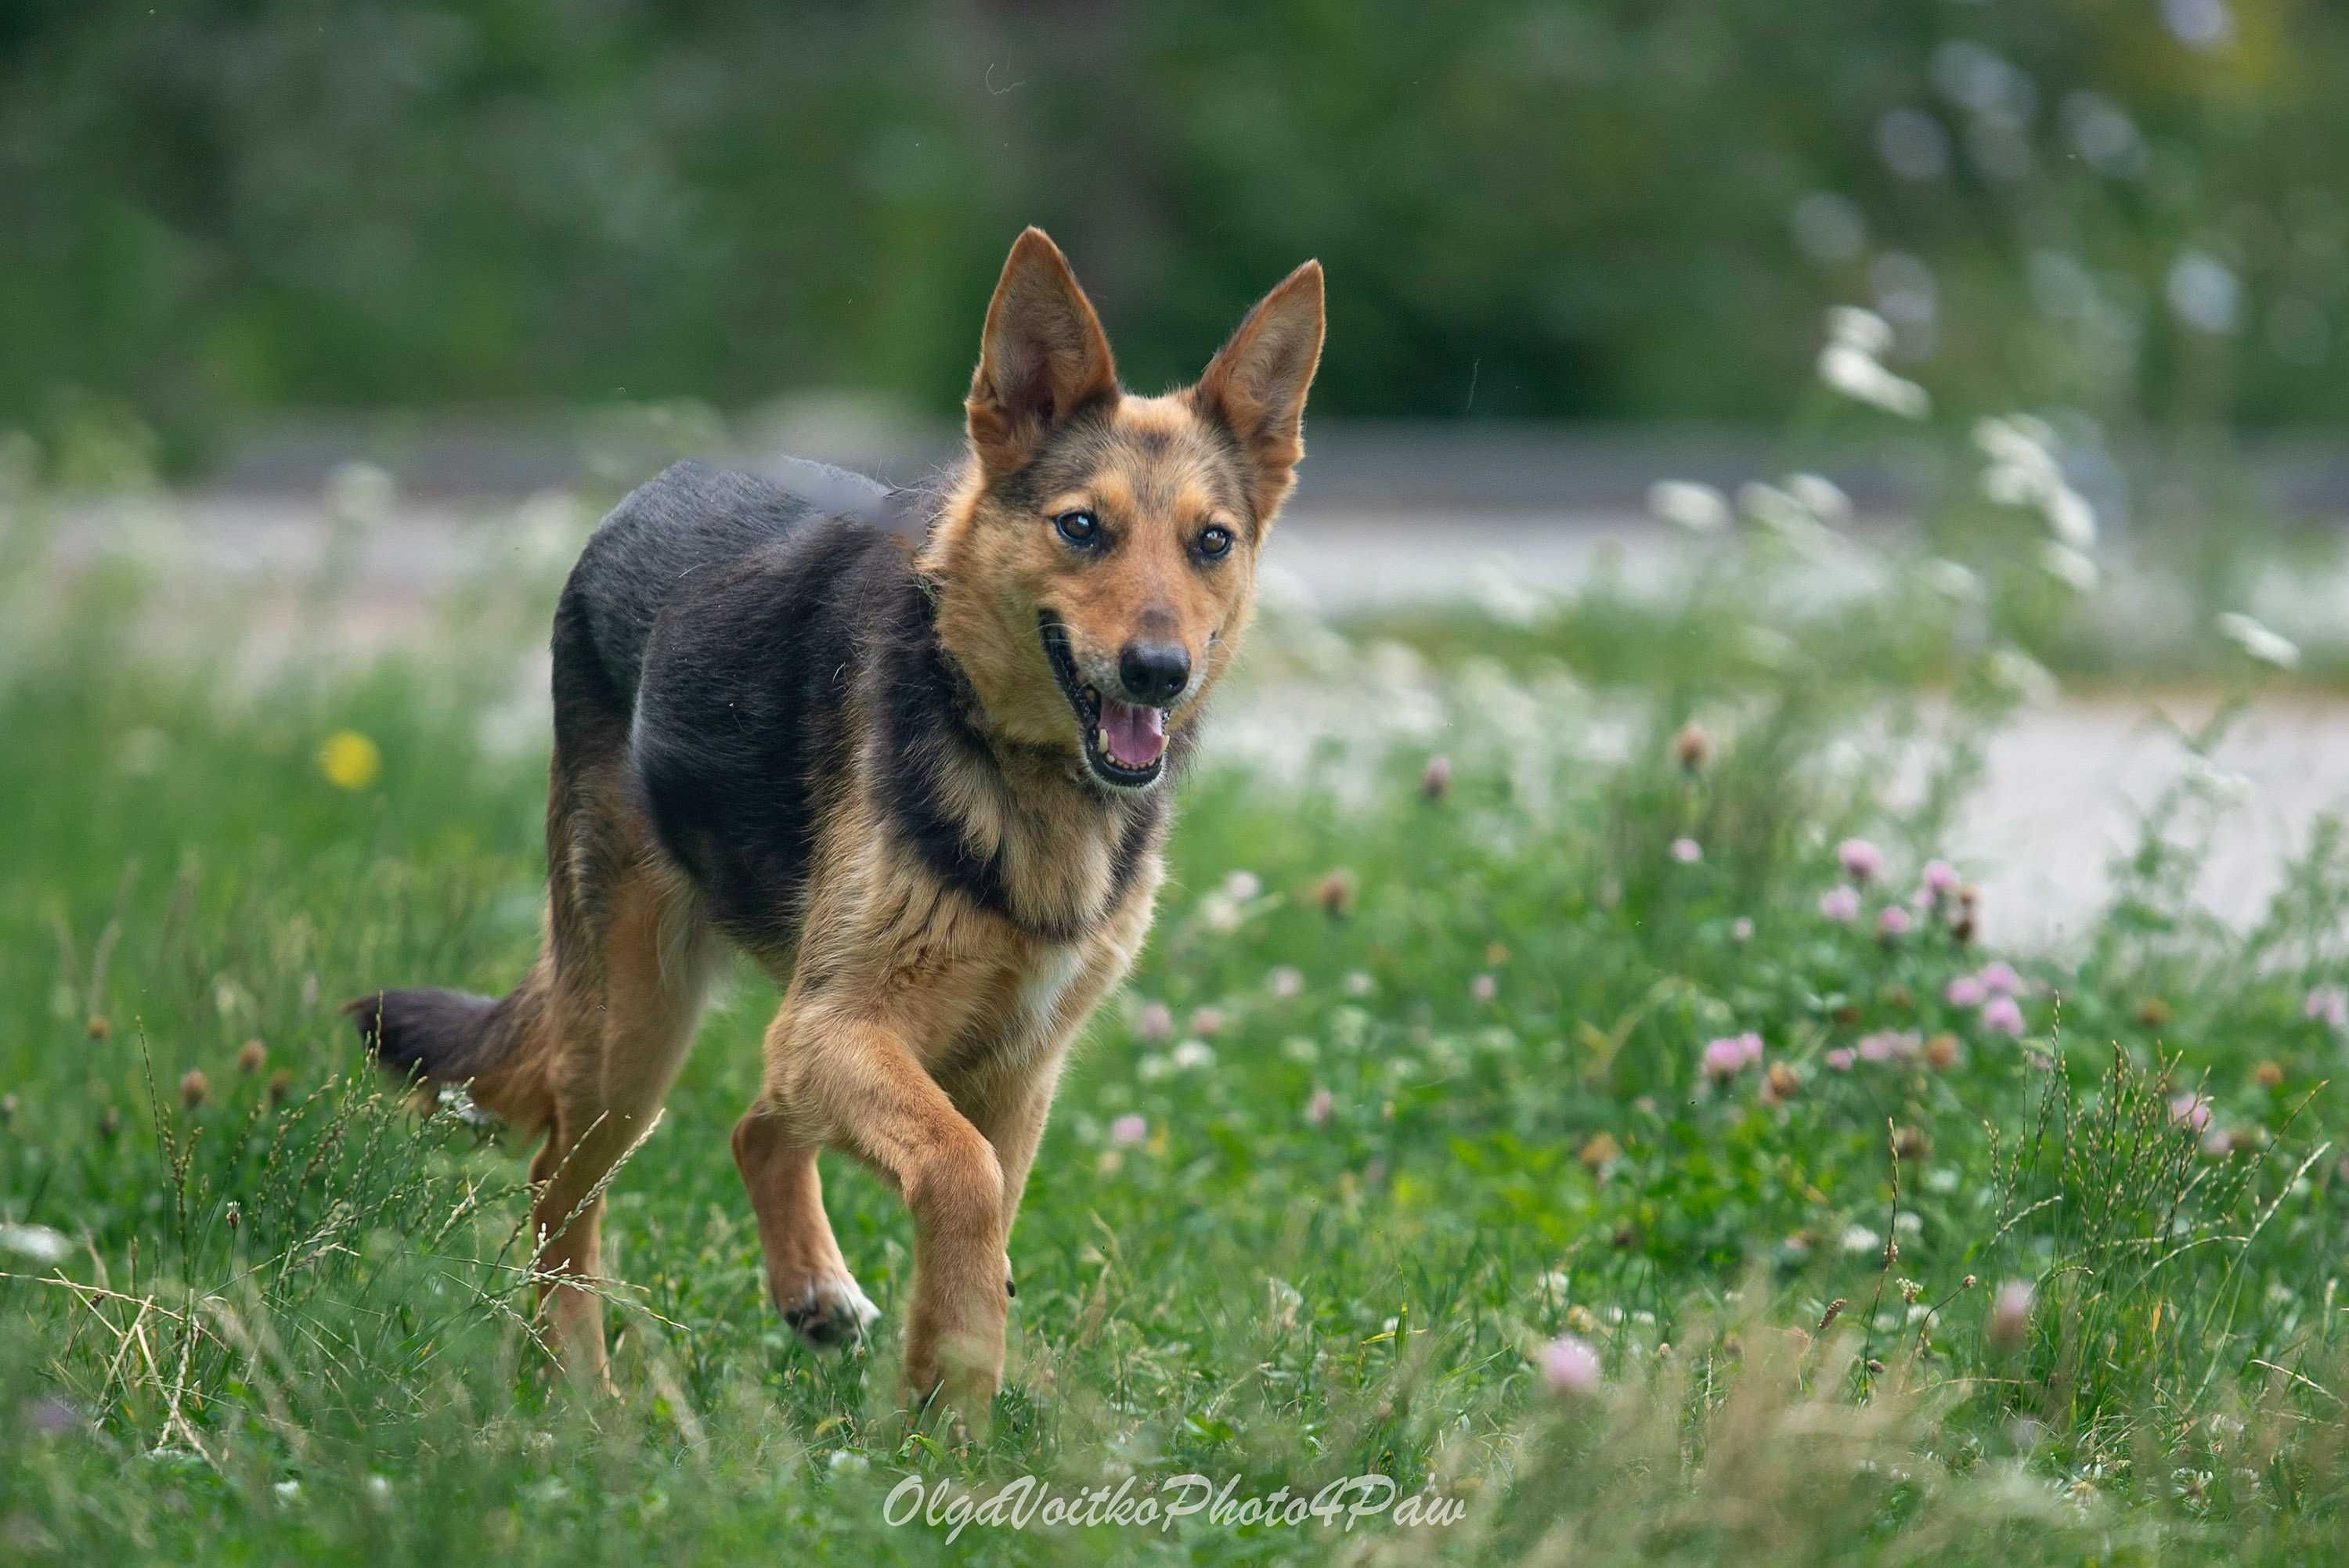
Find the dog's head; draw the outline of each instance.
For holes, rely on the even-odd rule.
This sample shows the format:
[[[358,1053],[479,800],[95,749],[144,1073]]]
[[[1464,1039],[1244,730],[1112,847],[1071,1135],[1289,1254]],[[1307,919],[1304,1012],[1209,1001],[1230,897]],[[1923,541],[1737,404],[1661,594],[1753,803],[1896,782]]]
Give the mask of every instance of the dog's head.
[[[1080,755],[1088,778],[1111,789],[1146,789],[1162,777],[1169,735],[1191,721],[1231,659],[1252,612],[1257,563],[1302,454],[1301,414],[1323,340],[1322,271],[1309,261],[1257,304],[1193,387],[1155,397],[1123,392],[1100,322],[1058,247],[1033,227],[1014,244],[988,308],[966,412],[972,463],[923,552],[924,569],[936,585],[940,634],[971,681],[994,728],[1008,740]]]

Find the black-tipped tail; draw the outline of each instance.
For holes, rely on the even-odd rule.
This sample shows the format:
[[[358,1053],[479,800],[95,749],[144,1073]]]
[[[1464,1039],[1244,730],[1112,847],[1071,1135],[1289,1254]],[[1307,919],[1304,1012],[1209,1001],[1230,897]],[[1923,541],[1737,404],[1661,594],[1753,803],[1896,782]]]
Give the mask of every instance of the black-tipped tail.
[[[550,968],[542,962],[512,994],[500,999],[437,988],[386,989],[345,1004],[369,1051],[386,1069],[406,1080],[466,1087],[476,1105],[520,1131],[539,1129],[551,1123],[554,1109],[548,1068],[552,1043],[545,1013]]]
[[[387,1069],[398,1076],[443,1082],[463,1082],[487,1066],[496,1035],[492,1019],[500,1004],[495,998],[437,988],[385,990],[357,998],[345,1005],[368,1049]]]

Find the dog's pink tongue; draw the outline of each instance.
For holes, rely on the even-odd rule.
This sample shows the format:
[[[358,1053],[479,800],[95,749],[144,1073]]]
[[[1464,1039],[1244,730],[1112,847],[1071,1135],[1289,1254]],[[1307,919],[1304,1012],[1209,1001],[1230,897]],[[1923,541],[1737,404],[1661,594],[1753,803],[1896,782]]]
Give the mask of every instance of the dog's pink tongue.
[[[1104,748],[1111,759],[1121,767],[1135,769],[1147,768],[1157,760],[1164,747],[1164,712],[1155,707],[1133,706],[1104,696],[1102,705],[1101,724],[1107,739]]]

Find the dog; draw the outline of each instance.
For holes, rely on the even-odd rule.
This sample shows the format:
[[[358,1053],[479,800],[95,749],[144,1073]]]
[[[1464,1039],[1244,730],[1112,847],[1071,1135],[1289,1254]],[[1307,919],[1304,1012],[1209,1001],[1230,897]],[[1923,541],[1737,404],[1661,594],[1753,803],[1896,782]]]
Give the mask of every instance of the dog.
[[[833,1346],[863,1335],[877,1315],[844,1263],[821,1201],[819,1151],[851,1154],[895,1187],[912,1217],[915,1264],[903,1342],[904,1398],[982,1423],[1003,1371],[1012,1223],[1071,1041],[1133,963],[1150,928],[1170,819],[1167,786],[1191,758],[1202,712],[1250,624],[1257,564],[1302,457],[1302,412],[1324,339],[1323,273],[1309,261],[1257,303],[1191,387],[1153,397],[1123,390],[1100,320],[1059,248],[1034,227],[1014,243],[989,303],[966,407],[967,449],[957,474],[928,493],[893,490],[832,469],[793,490],[681,463],[623,500],[587,542],[555,608],[544,943],[525,979],[502,999],[434,989],[379,990],[348,1005],[367,1047],[387,1068],[427,1085],[464,1085],[480,1107],[543,1141],[531,1168],[542,1329],[574,1376],[610,1387],[599,1295],[601,1198],[619,1162],[651,1131],[724,953],[739,949],[777,978],[784,996],[764,1036],[761,1088],[731,1134],[777,1307],[805,1340]]]

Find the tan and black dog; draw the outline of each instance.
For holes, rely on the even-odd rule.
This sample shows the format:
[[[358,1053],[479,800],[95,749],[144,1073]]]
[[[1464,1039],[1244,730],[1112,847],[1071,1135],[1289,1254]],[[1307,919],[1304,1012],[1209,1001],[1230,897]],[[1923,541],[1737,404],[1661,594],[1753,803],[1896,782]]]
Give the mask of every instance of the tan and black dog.
[[[1322,272],[1308,262],[1258,304],[1191,388],[1154,397],[1123,391],[1101,324],[1058,248],[1034,228],[1015,243],[993,295],[966,408],[969,454],[957,480],[923,504],[918,550],[834,504],[749,478],[680,464],[625,500],[587,542],[554,614],[546,942],[528,977],[502,1000],[438,990],[385,990],[350,1006],[384,1064],[434,1083],[468,1085],[480,1105],[546,1140],[533,1166],[544,1324],[574,1373],[607,1381],[600,1298],[583,1283],[599,1276],[600,1195],[613,1167],[650,1128],[693,1033],[708,984],[727,945],[745,951],[786,986],[765,1038],[762,1090],[732,1131],[733,1151],[756,1213],[772,1297],[799,1333],[820,1344],[856,1336],[876,1314],[843,1263],[820,1196],[818,1151],[843,1150],[895,1185],[916,1238],[903,1364],[907,1393],[982,1419],[1002,1370],[1011,1225],[1071,1038],[1134,959],[1150,925],[1169,812],[1162,781],[1184,764],[1203,706],[1249,624],[1257,562],[1301,455],[1301,414],[1324,337]]]

